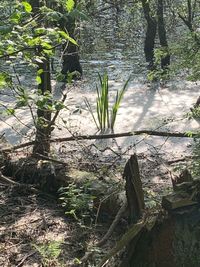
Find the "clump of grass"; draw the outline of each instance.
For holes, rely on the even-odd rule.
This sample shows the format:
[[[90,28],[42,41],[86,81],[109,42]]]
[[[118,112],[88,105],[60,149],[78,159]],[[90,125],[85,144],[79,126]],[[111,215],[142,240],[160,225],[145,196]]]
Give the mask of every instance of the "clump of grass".
[[[97,85],[96,88],[97,95],[96,104],[96,115],[95,117],[95,113],[92,109],[91,105],[88,100],[89,99],[85,98],[85,103],[87,107],[88,110],[92,116],[93,120],[96,125],[97,129],[102,132],[104,132],[108,129],[111,129],[112,133],[114,130],[114,128],[118,111],[126,89],[130,78],[127,80],[121,90],[117,91],[114,104],[110,107],[111,105],[109,101],[109,92],[108,75],[106,72],[102,77],[99,73],[98,75],[100,84],[100,89]]]

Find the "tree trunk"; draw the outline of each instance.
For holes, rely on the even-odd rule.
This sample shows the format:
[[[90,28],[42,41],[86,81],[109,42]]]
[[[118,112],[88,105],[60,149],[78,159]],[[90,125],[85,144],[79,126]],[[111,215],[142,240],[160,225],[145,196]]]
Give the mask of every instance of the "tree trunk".
[[[158,34],[160,42],[161,47],[163,52],[163,56],[161,58],[161,67],[162,69],[166,69],[170,64],[170,55],[169,55],[167,39],[165,26],[163,12],[163,0],[158,0],[157,6],[157,10],[158,28]]]
[[[72,43],[70,41],[63,46],[63,54],[62,69],[61,73],[65,75],[67,80],[68,74],[72,73],[72,78],[78,79],[79,78],[82,76],[82,68],[79,60],[78,47]],[[73,38],[73,35],[69,36]]]
[[[147,62],[149,63],[148,68],[151,70],[155,69],[154,68],[154,54],[155,40],[156,36],[157,24],[156,20],[151,14],[150,6],[149,5],[149,1],[143,0],[142,1],[142,3],[144,15],[147,23],[146,38],[145,36],[144,50],[146,61]]]
[[[82,68],[79,59],[79,51],[78,46],[69,41],[63,45],[63,47],[62,68],[61,73],[65,75],[67,80],[67,78],[69,73],[72,73],[72,78],[78,79],[79,78],[82,76]],[[75,26],[76,26],[75,22],[76,22],[75,18],[68,16],[66,20],[66,18],[62,18],[59,23],[62,30],[67,32],[70,36],[70,37],[75,38]],[[77,1],[75,1],[75,6],[76,8]]]
[[[156,213],[154,208],[152,212],[148,210],[145,214],[143,226],[137,234],[133,236],[128,245],[126,243],[126,248],[122,262],[121,267],[195,267],[200,266],[200,237],[200,196],[200,180],[198,179],[192,180],[188,175],[188,171],[183,173],[188,176],[182,178],[182,183],[176,185],[175,191],[167,196],[163,196],[162,203],[162,209]]]
[[[51,127],[49,127],[51,119],[51,112],[48,108],[48,104],[47,103],[47,107],[38,107],[37,112],[36,132],[35,141],[32,152],[34,155],[39,154],[44,155],[48,155],[50,151],[50,143],[51,131]],[[41,63],[37,62],[38,68],[38,70],[42,70],[42,72],[39,76],[41,80],[41,82],[38,86],[38,91],[41,91],[42,96],[44,96],[46,92],[47,93],[51,93],[51,82],[50,65],[49,58],[42,53],[42,48],[38,48],[37,54],[40,58],[41,55]],[[39,8],[44,5],[43,1],[37,0],[30,0],[30,4],[32,5],[32,9],[33,15],[35,15],[39,12]]]
[[[38,108],[37,113],[38,118],[37,119],[36,133],[35,142],[33,148],[33,154],[35,154],[48,155],[50,151],[50,147],[51,127],[49,127],[49,126],[51,119],[51,111],[43,107],[42,109]],[[42,63],[38,63],[38,69],[43,70],[44,71],[40,74],[41,82],[38,87],[39,91],[40,89],[43,96],[46,92],[51,93],[51,83],[50,66],[49,59],[45,58]]]

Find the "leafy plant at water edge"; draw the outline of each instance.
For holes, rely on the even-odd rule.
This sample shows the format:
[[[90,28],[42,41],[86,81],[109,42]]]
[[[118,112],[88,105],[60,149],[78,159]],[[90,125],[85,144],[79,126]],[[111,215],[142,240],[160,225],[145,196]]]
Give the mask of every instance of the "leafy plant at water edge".
[[[122,89],[118,91],[117,91],[114,104],[113,104],[111,108],[110,107],[111,103],[109,101],[109,90],[108,75],[106,72],[102,77],[99,73],[98,75],[100,83],[100,88],[96,87],[97,94],[96,105],[96,117],[90,103],[89,102],[87,98],[85,99],[85,103],[89,112],[90,112],[98,130],[102,131],[100,132],[104,132],[108,129],[111,129],[112,133],[114,131],[114,127],[118,111],[126,89],[130,78],[126,81]]]
[[[190,111],[187,115],[189,119],[196,118],[196,119],[200,119],[200,107],[194,107],[196,108],[192,108],[191,113]]]

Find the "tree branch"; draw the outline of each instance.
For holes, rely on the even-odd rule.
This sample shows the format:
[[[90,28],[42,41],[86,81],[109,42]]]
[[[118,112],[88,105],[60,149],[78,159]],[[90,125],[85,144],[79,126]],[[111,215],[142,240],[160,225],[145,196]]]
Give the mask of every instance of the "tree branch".
[[[200,133],[197,132],[188,134],[187,132],[165,132],[161,131],[145,130],[137,130],[139,131],[126,132],[114,134],[115,133],[111,134],[93,135],[82,135],[72,136],[61,138],[55,138],[50,140],[51,143],[60,142],[76,141],[85,140],[89,140],[108,139],[124,137],[128,137],[136,135],[143,135],[156,136],[167,137],[186,138],[200,138]],[[34,145],[34,141],[30,141],[25,143],[14,146],[12,148],[8,148],[0,150],[0,153],[7,152],[11,152],[15,150],[29,146]]]
[[[50,127],[54,125],[57,118],[61,110],[59,108],[55,113],[53,117],[48,126],[48,129],[50,129]],[[64,94],[62,99],[61,102],[63,105],[67,97],[67,94]]]

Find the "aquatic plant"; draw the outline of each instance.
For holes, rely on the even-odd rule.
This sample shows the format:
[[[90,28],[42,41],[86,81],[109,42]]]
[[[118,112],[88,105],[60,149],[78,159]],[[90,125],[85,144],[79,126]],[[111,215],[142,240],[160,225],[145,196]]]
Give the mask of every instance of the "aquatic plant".
[[[96,102],[96,116],[92,108],[90,103],[86,97],[85,99],[85,103],[87,107],[88,110],[92,116],[93,120],[96,125],[98,130],[102,132],[104,132],[109,129],[110,129],[113,133],[115,124],[118,111],[126,89],[130,78],[126,81],[122,89],[117,91],[114,103],[110,109],[111,104],[109,101],[109,91],[108,74],[104,73],[102,77],[98,72],[98,74],[100,85],[100,89],[97,85],[96,88],[97,95]]]

